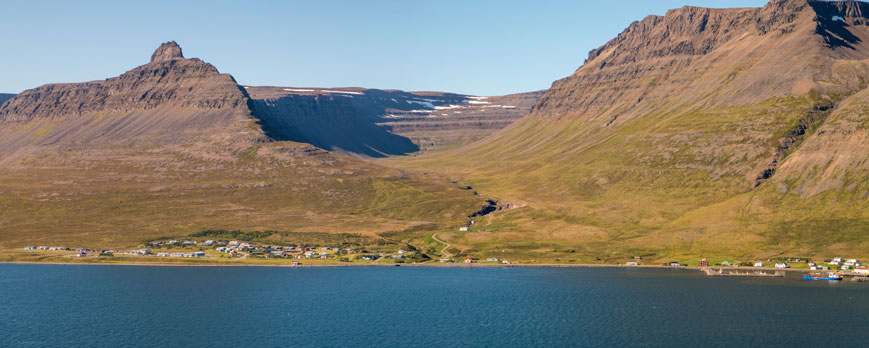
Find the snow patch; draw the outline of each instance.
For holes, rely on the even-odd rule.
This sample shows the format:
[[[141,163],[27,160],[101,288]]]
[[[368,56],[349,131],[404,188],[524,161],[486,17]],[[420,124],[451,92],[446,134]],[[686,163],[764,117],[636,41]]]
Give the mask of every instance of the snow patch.
[[[486,104],[490,104],[489,102],[476,100],[472,100],[467,102],[468,104],[481,105]]]
[[[844,18],[839,16],[833,16],[832,19],[832,21],[838,21],[845,22]]]
[[[432,108],[436,108],[435,107],[430,101],[410,100],[406,100],[407,103],[410,104],[417,104],[422,105],[426,107]]]
[[[285,88],[282,90],[290,92],[313,92],[316,90],[312,89],[291,89]]]
[[[469,99],[471,99],[479,101],[485,100],[489,98],[490,97],[478,96],[468,96]]]
[[[465,107],[458,105],[448,105],[446,106],[437,106],[433,108],[436,110],[441,110],[460,109]]]
[[[333,90],[320,90],[320,93],[332,93],[343,94],[360,95],[364,95],[364,93],[360,92],[347,91]]]
[[[505,109],[516,109],[516,106],[512,106],[507,105],[503,106],[501,106]]]

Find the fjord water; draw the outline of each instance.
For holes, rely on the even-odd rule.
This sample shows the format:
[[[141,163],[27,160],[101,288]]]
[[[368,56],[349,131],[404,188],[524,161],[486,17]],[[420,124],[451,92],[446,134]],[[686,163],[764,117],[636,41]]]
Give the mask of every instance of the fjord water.
[[[170,267],[36,265],[0,264],[0,346],[197,346],[338,347],[363,346],[489,347],[664,346],[859,346],[868,342],[867,317],[869,310],[869,288],[866,284],[814,282],[788,279],[751,279],[709,278],[696,271],[620,269],[539,268],[362,268]]]

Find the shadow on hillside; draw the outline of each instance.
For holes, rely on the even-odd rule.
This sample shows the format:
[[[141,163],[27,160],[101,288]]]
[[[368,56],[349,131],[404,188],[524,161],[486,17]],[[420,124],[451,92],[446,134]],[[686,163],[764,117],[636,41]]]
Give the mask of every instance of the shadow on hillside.
[[[291,95],[272,100],[251,99],[251,106],[268,136],[275,140],[305,142],[326,150],[347,154],[378,158],[388,156],[403,155],[419,151],[419,147],[407,138],[393,134],[375,123],[384,110],[356,105],[352,98],[320,98],[312,96]]]

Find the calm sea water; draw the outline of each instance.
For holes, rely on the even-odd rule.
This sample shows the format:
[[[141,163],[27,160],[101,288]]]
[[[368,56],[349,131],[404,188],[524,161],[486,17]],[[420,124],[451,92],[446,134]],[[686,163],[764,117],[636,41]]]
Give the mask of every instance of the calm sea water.
[[[230,346],[297,347],[498,347],[659,346],[786,347],[865,346],[869,341],[869,284],[813,282],[791,279],[742,279],[708,278],[696,271],[650,270],[509,268],[255,268],[16,265],[0,265],[0,347],[74,346],[78,347],[157,346],[226,347]]]

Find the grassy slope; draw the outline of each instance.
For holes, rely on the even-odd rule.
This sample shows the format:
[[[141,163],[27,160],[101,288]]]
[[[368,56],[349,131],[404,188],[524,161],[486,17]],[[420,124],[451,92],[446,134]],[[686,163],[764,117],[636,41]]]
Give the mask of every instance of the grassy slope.
[[[212,161],[189,158],[182,159],[184,154],[160,153],[177,159],[169,161],[162,157],[148,161],[147,156],[154,152],[146,150],[125,160],[94,160],[93,152],[98,150],[67,151],[61,154],[45,153],[30,162],[0,170],[0,248],[17,248],[24,245],[64,245],[70,247],[112,248],[134,246],[148,239],[163,236],[183,236],[206,229],[278,230],[282,231],[348,233],[371,235],[414,228],[443,228],[461,223],[468,212],[479,207],[480,199],[444,180],[371,165],[360,161],[333,155],[298,144],[280,143],[256,146],[238,153],[235,161]],[[78,161],[76,156],[87,156],[89,161]],[[293,242],[292,235],[287,235],[285,240]]]
[[[530,207],[514,211],[496,213],[493,224],[479,223],[468,233],[441,236],[473,252],[492,254],[505,250],[514,258],[574,260],[618,259],[640,254],[662,258],[712,256],[752,258],[779,255],[823,256],[832,253],[866,256],[868,252],[869,213],[863,191],[845,192],[838,190],[806,199],[792,193],[781,194],[772,182],[754,190],[754,179],[771,160],[776,145],[811,107],[814,101],[806,98],[778,98],[756,105],[697,111],[670,107],[664,112],[651,113],[623,126],[604,128],[582,120],[554,121],[527,117],[497,136],[468,149],[440,155],[391,160],[394,165],[451,173],[487,196],[528,203]]]

